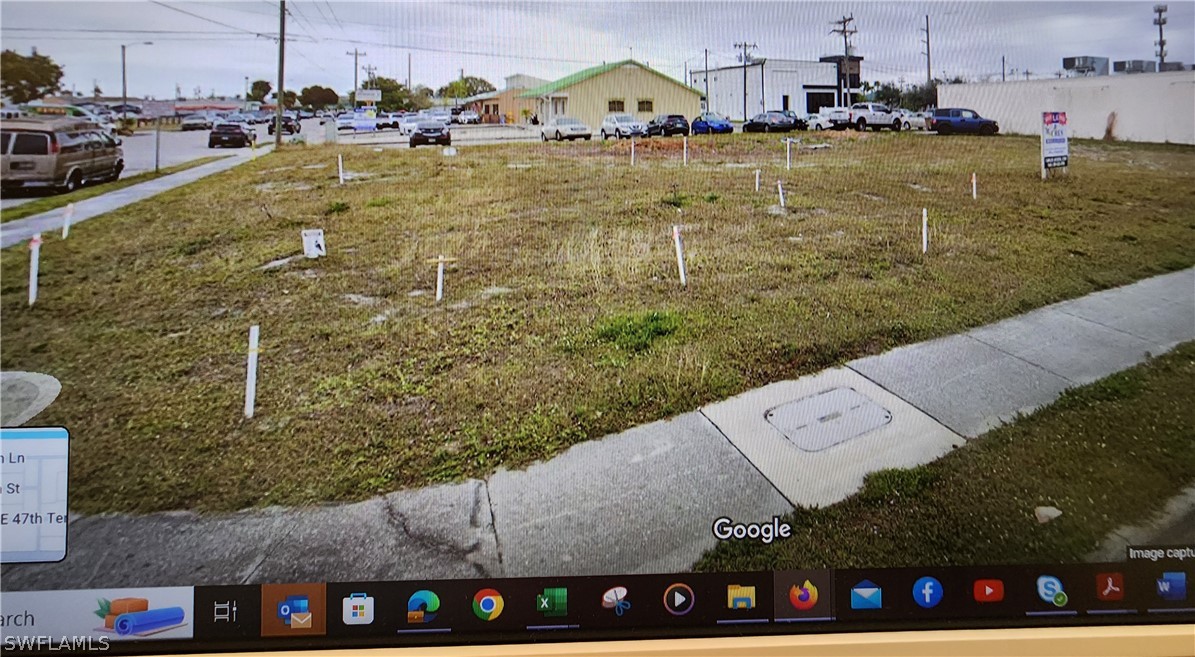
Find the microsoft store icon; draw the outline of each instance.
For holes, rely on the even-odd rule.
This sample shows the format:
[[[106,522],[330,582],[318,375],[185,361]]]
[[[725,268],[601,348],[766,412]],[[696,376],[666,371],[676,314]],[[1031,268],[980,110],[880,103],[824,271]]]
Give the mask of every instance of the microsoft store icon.
[[[541,594],[536,596],[536,609],[546,617],[559,617],[567,615],[567,588],[559,587],[561,588],[545,588]]]

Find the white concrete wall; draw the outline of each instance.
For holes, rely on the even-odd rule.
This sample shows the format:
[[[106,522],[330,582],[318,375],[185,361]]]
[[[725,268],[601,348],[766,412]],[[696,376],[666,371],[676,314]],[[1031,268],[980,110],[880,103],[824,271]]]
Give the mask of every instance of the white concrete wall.
[[[1002,132],[1018,134],[1040,134],[1041,111],[1066,111],[1071,137],[1103,139],[1110,124],[1112,136],[1119,140],[1195,144],[1195,71],[1174,72],[978,84],[946,85],[939,87],[938,107],[965,107],[998,121]]]

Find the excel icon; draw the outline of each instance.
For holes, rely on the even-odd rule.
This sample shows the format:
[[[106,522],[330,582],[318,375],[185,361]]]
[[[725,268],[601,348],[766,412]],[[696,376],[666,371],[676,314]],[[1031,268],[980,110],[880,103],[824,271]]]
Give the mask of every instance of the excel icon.
[[[567,588],[545,588],[541,594],[536,596],[536,609],[546,617],[559,617],[567,615]]]

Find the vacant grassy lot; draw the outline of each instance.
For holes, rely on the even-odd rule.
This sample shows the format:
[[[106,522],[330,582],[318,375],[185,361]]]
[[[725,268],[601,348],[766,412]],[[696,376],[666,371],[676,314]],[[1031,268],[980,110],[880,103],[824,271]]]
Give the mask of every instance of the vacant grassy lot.
[[[814,568],[908,567],[934,565],[1058,563],[1082,561],[1115,527],[1141,522],[1192,481],[1195,466],[1195,413],[1191,397],[1195,386],[1195,343],[1187,343],[1160,358],[1067,393],[1051,406],[1017,422],[999,428],[932,463],[906,470],[873,472],[858,495],[824,509],[801,509],[787,519],[794,527],[794,537],[768,546],[757,543],[722,544],[697,563],[697,570],[720,571]],[[1060,507],[1064,515],[1045,525],[1039,524],[1032,513],[1037,506]]]
[[[784,171],[784,149],[775,135],[693,138],[688,169],[680,166],[680,138],[638,143],[636,168],[628,167],[629,143],[527,144],[464,148],[453,158],[433,149],[291,148],[77,227],[65,243],[52,236],[42,250],[41,296],[36,308],[25,307],[26,252],[12,248],[2,254],[2,367],[47,372],[63,381],[63,394],[37,421],[68,426],[73,433],[72,508],[83,512],[218,509],[362,498],[385,491],[478,475],[552,456],[572,444],[686,410],[764,383],[815,371],[843,360],[982,324],[1062,299],[1195,264],[1195,148],[1076,143],[1070,178],[1040,182],[1037,140],[852,133],[802,137],[833,142],[829,150],[794,150],[794,170]],[[262,353],[256,418],[242,415],[247,336],[250,324],[261,324]],[[262,269],[269,262],[300,253],[300,229],[325,228],[330,255]],[[671,225],[683,224],[690,287],[679,287]],[[434,304],[435,256],[456,257],[447,274],[445,302]],[[930,253],[920,254],[921,207],[930,208]],[[785,180],[788,209],[774,208],[776,179]],[[337,185],[336,154],[343,153],[351,181]],[[970,200],[970,172],[979,172],[980,198]],[[764,191],[753,192],[754,169],[763,169]]]
[[[0,215],[0,222],[8,222],[41,213],[113,191],[196,167],[229,156],[221,155],[198,158],[181,164],[161,169],[158,173],[146,172],[124,177],[112,182],[89,185],[73,192],[53,195],[43,191],[26,190],[17,193],[32,194],[44,194],[43,197],[18,206],[6,209]]]

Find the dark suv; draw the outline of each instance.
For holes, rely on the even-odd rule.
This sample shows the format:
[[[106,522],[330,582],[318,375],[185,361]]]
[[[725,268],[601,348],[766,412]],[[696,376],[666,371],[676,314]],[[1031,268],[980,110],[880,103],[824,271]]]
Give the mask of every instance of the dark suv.
[[[229,123],[223,123],[215,126],[209,134],[208,147],[213,148],[220,146],[246,147],[252,145],[253,137],[249,134],[248,129],[239,124]]]
[[[955,108],[940,108],[934,110],[931,116],[927,120],[926,131],[935,131],[942,136],[954,133],[969,134],[994,135],[999,131],[999,126],[995,120],[984,118],[974,111],[969,109]]]
[[[417,128],[410,137],[409,142],[410,147],[413,148],[422,144],[437,144],[447,146],[451,145],[451,133],[445,124],[437,121],[426,121],[418,123]]]
[[[681,115],[658,115],[647,124],[647,136],[655,136],[688,135],[690,130],[689,124],[686,118]]]
[[[293,117],[289,116],[283,116],[281,120],[282,130],[284,134],[295,134],[301,132],[301,123]],[[276,127],[276,121],[271,120],[268,125],[268,132],[271,136],[275,133]]]

